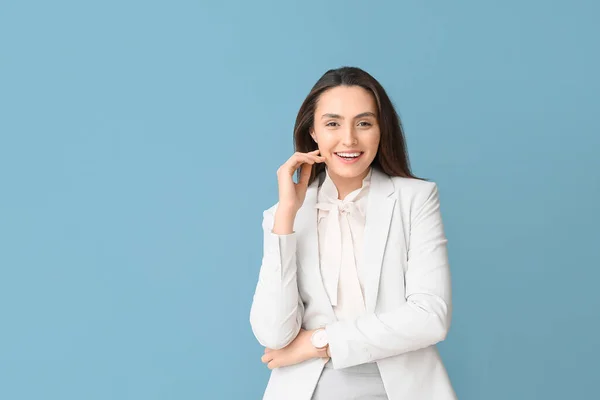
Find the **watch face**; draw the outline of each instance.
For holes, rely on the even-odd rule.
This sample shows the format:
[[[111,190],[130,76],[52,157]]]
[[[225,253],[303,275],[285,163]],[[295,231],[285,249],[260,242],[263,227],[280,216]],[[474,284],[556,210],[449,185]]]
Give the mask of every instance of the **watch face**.
[[[316,332],[315,333],[312,339],[312,344],[317,348],[321,348],[325,347],[328,343],[328,341],[327,332],[323,329]]]

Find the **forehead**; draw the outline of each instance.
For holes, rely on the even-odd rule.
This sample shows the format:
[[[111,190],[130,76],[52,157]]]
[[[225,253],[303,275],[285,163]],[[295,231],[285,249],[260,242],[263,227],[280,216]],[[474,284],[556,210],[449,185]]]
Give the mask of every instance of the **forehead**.
[[[356,114],[369,111],[377,114],[377,109],[375,99],[371,92],[359,86],[338,86],[327,90],[321,94],[317,103],[316,113],[334,113],[342,115],[347,114]]]

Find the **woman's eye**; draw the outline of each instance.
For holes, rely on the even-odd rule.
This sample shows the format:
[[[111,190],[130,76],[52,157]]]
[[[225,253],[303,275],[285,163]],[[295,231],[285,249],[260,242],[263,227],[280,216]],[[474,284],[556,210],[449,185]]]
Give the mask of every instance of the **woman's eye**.
[[[332,121],[328,123],[327,122],[326,126],[333,126],[337,125],[337,122]],[[336,125],[331,125],[334,124]]]
[[[364,121],[362,121],[358,124],[361,126],[371,126],[372,124],[368,122]],[[365,125],[360,125],[363,124]]]

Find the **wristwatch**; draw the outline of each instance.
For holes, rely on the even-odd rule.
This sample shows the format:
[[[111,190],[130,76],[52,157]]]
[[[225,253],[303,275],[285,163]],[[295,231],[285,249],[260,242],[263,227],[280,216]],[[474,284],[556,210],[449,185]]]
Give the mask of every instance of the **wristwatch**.
[[[326,349],[329,344],[327,332],[324,328],[320,328],[320,329],[315,330],[311,336],[310,340],[312,345],[318,350],[322,350]]]

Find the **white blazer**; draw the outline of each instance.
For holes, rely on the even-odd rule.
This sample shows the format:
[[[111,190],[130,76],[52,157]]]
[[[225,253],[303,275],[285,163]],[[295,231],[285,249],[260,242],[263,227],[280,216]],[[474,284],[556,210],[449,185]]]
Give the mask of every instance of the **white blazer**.
[[[318,185],[323,178],[323,173],[308,186],[305,201],[296,216],[293,233],[284,240],[272,233],[276,204],[263,212],[264,250],[261,267],[250,313],[250,322],[254,334],[261,345],[275,349],[283,348],[295,338],[300,328],[310,330],[325,326],[328,333],[333,368],[338,369],[370,362],[377,362],[389,400],[457,400],[456,396],[435,344],[446,338],[451,322],[451,283],[446,240],[440,210],[438,190],[435,183],[411,178],[391,177],[374,166],[368,196],[364,237],[364,259],[358,272],[365,291],[366,314],[352,321],[337,321],[325,290],[319,270],[316,202]],[[310,400],[325,363],[323,359],[315,358],[295,365],[273,369],[262,400]]]

